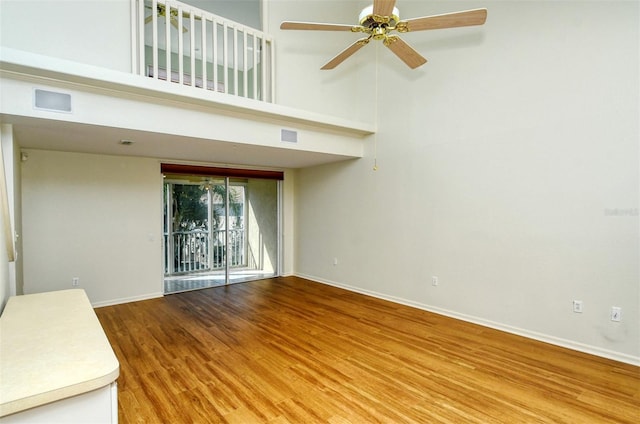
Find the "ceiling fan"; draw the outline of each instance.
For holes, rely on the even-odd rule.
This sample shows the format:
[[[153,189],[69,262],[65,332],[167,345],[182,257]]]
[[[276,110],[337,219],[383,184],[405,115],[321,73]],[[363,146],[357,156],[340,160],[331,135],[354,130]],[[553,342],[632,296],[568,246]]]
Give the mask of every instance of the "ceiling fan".
[[[392,34],[393,30],[399,33],[479,25],[486,23],[487,9],[477,9],[416,18],[400,20],[398,10],[395,6],[397,0],[374,0],[373,5],[363,9],[359,16],[359,25],[287,21],[282,22],[280,28],[286,30],[348,31],[366,33],[366,37],[357,40],[325,64],[321,69],[326,70],[333,69],[372,40],[380,40],[409,67],[415,69],[428,61],[397,35]]]

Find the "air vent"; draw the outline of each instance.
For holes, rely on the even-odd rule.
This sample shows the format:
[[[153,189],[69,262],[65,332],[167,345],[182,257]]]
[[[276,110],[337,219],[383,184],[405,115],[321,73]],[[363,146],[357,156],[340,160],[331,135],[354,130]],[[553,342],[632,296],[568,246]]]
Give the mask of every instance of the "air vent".
[[[69,113],[72,111],[71,106],[71,95],[69,94],[61,93],[38,89],[35,89],[34,96],[34,105],[36,109],[40,109],[52,111]]]
[[[298,142],[297,131],[282,129],[281,130],[281,141],[285,142],[296,143]]]

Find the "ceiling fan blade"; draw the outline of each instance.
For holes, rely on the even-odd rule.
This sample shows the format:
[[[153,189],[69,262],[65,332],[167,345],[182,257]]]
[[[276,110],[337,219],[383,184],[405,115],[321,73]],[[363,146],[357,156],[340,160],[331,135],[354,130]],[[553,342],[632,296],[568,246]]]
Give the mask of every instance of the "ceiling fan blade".
[[[180,26],[176,18],[172,17],[171,16],[170,21],[171,25],[178,30],[180,29]],[[184,33],[188,32],[188,30],[187,28],[183,26],[182,28],[182,32]]]
[[[285,21],[281,23],[280,29],[285,30],[309,30],[332,31],[352,31],[353,25],[339,24],[321,23],[305,22]]]
[[[363,38],[358,40],[349,46],[333,58],[320,69],[324,70],[328,70],[333,69],[364,46],[369,43],[370,37],[368,38]]]
[[[374,0],[373,7],[373,14],[381,16],[391,16],[396,3],[396,0]]]
[[[422,65],[428,61],[398,36],[393,35],[386,38],[383,43],[406,64],[412,69],[414,69]]]
[[[182,15],[184,19],[189,19],[191,18],[191,14],[187,11],[184,11],[184,9]],[[201,20],[201,17],[196,15],[194,15],[194,19],[197,20]]]
[[[399,22],[397,26],[400,32],[415,31],[450,28],[468,26],[481,25],[485,23],[487,15],[487,9],[476,9],[472,10],[422,17],[410,19],[403,22]],[[402,26],[406,26],[406,30],[402,30]]]

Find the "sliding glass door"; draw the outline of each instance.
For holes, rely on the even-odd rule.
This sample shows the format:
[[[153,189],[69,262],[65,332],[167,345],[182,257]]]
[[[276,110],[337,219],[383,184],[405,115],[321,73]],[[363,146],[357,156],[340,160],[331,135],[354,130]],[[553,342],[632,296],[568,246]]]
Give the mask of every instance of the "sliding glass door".
[[[166,174],[164,186],[164,266],[165,294],[271,277],[278,274],[278,181],[270,179],[176,175]]]

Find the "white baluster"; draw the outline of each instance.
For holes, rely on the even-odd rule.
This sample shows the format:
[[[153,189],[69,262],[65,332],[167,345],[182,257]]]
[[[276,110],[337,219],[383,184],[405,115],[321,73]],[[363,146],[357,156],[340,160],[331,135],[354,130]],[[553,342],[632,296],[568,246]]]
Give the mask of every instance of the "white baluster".
[[[188,31],[190,35],[190,62],[191,86],[196,87],[196,65],[195,67],[196,59],[195,31],[195,18],[193,10],[189,10],[189,29]]]
[[[158,17],[157,0],[152,0],[152,48],[152,58],[153,74],[153,78],[158,79],[158,37],[157,33],[158,27]]]
[[[179,84],[182,85],[184,84],[184,47],[183,34],[181,29],[181,25],[183,14],[182,6],[178,5],[178,27],[177,31],[178,37],[178,73],[179,71],[178,80]]]

